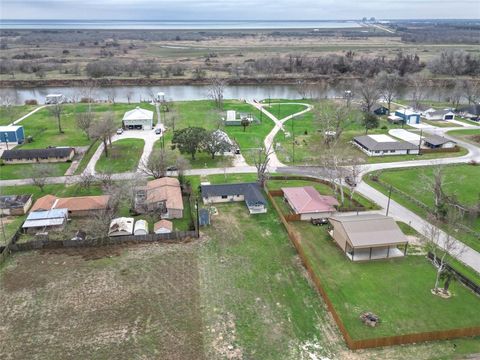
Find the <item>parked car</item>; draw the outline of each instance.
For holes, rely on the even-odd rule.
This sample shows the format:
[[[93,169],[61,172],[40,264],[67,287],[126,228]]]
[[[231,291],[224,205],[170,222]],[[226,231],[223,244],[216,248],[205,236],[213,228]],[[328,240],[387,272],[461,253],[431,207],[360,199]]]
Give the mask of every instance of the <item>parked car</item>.
[[[156,128],[155,130],[155,134],[160,135],[162,133],[162,129],[160,128]]]
[[[116,135],[120,135],[123,134],[124,130],[122,128],[118,128],[120,129],[117,129],[116,133],[118,134]]]
[[[167,171],[176,171],[179,169],[175,166],[169,166],[168,168],[167,166]]]
[[[315,218],[317,219],[312,218],[311,220],[311,224],[318,226],[320,225],[324,225],[328,224],[328,218]]]

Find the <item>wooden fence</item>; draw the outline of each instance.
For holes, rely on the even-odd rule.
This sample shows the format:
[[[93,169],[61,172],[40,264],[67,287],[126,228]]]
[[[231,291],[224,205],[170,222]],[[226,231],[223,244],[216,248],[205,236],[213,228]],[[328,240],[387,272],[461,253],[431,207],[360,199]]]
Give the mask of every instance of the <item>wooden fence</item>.
[[[460,151],[460,147],[456,146],[452,148],[445,148],[427,149],[423,149],[423,147],[420,151],[420,154],[439,153],[445,153],[458,152]]]
[[[452,339],[461,337],[480,336],[480,327],[475,327],[428,332],[417,333],[394,336],[359,340],[354,340],[349,334],[329,297],[323,287],[320,279],[313,269],[305,253],[301,244],[301,239],[297,233],[291,226],[282,214],[281,210],[274,200],[271,192],[267,191],[267,196],[278,214],[282,223],[284,226],[291,241],[298,253],[302,263],[306,269],[317,290],[321,295],[337,325],[348,347],[353,350],[378,347],[397,345],[429,341]]]
[[[450,266],[448,263],[444,263],[445,268],[450,271],[454,273],[456,278],[463,284],[469,288],[478,295],[480,295],[480,286],[470,279]],[[440,265],[440,261],[437,257],[436,260],[432,252],[428,252],[427,257],[434,262],[437,267]]]

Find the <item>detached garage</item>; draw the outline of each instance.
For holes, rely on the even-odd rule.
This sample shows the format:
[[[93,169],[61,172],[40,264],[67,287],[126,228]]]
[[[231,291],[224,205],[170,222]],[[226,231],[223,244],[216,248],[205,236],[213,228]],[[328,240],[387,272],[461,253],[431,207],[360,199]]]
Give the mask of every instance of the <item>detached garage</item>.
[[[149,130],[153,129],[153,111],[146,110],[139,107],[137,107],[133,110],[128,111],[124,114],[123,121],[123,128],[131,130]]]

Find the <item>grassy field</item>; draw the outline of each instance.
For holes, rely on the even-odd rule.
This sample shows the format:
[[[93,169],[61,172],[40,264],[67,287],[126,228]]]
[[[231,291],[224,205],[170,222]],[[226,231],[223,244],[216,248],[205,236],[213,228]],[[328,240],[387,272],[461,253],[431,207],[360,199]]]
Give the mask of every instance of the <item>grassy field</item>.
[[[108,157],[105,156],[105,152],[103,152],[96,164],[95,169],[99,172],[106,172],[117,173],[135,171],[137,167],[143,151],[144,145],[144,141],[141,139],[121,139],[112,143],[112,146],[108,148],[109,152]]]
[[[457,282],[451,290],[454,296],[446,301],[429,293],[435,282],[435,268],[422,256],[411,255],[404,258],[357,263],[349,261],[331,239],[324,228],[314,227],[307,223],[294,222],[293,226],[300,235],[302,245],[314,270],[321,280],[326,291],[348,331],[354,339],[365,339],[377,337],[468,327],[479,326],[480,320],[477,315],[480,299]],[[367,327],[358,318],[365,311],[371,311],[380,317],[381,321],[380,325],[374,328]]]
[[[29,177],[32,171],[32,168],[37,164],[5,164],[0,167],[0,180],[20,179]],[[48,168],[49,172],[49,176],[63,176],[68,169],[71,165],[71,162],[62,162],[58,163],[51,163],[41,164]]]
[[[0,126],[8,125],[14,121],[27,114],[38,106],[32,105],[19,105],[17,106],[0,106]]]
[[[474,144],[475,145],[480,145],[480,130],[475,129],[471,130],[466,129],[464,130],[453,130],[448,132],[448,134]]]
[[[445,185],[444,190],[446,194],[456,196],[459,202],[467,206],[474,205],[478,198],[478,180],[480,177],[480,167],[469,165],[454,165],[444,167],[445,181]],[[421,169],[415,168],[384,171],[380,174],[379,179],[412,196],[426,205],[433,208],[433,195],[425,191],[420,188],[412,193],[412,189],[416,189],[415,184],[421,183],[421,179],[425,177],[432,177],[432,167],[426,167]],[[454,234],[457,238],[478,251],[480,251],[480,244],[477,238],[460,230]],[[399,203],[422,216],[426,216],[425,210],[421,209],[413,203],[397,194],[393,193],[392,198]],[[388,193],[388,188],[374,181],[367,177],[366,179],[369,184],[386,194]],[[480,229],[480,218],[473,220],[466,220],[467,225],[479,233]],[[463,185],[458,187],[459,182]]]
[[[317,121],[317,116],[314,110],[295,118],[285,122],[285,131],[289,133],[289,137],[281,131],[276,135],[274,142],[277,145],[276,152],[279,159],[286,164],[308,165],[319,164],[323,137],[319,131],[320,127]],[[341,136],[340,141],[344,149],[349,149],[349,153],[353,156],[359,157],[364,163],[374,163],[404,161],[449,157],[464,156],[467,152],[464,148],[460,152],[452,153],[425,154],[420,157],[416,155],[383,156],[371,157],[368,156],[349,143],[353,137],[366,134],[360,122],[362,115],[360,110],[353,108],[348,115],[350,120]],[[389,123],[385,117],[380,117],[379,127],[368,132],[370,134],[388,134],[388,130],[393,129],[402,128],[402,126]],[[305,101],[317,107],[324,106],[327,112],[332,110],[337,104],[330,100],[322,100],[321,102]],[[405,126],[407,130],[412,128]],[[276,104],[271,106],[275,108]]]

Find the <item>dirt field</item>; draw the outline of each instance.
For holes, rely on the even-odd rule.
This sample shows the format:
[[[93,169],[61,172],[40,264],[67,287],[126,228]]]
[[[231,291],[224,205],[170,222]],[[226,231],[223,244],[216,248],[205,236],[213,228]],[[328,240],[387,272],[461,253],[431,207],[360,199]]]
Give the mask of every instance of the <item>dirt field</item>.
[[[203,230],[201,240],[188,244],[168,245],[156,244],[106,248],[16,253],[0,270],[0,321],[0,359],[192,359],[328,360],[407,359],[462,359],[465,354],[480,353],[480,339],[466,339],[352,352],[348,350],[324,304],[309,282],[308,277],[273,210],[265,214],[250,216],[243,203],[218,205],[219,215],[214,216],[212,226]]]

